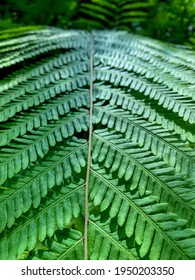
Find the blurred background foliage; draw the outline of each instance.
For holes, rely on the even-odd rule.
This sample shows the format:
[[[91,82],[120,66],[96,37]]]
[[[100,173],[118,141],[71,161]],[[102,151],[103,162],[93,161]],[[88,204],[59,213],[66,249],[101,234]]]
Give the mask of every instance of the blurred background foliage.
[[[195,0],[107,0],[21,0],[0,0],[0,30],[22,26],[35,25],[47,25],[59,27],[66,29],[107,29],[124,30],[178,44],[185,44],[195,46]]]

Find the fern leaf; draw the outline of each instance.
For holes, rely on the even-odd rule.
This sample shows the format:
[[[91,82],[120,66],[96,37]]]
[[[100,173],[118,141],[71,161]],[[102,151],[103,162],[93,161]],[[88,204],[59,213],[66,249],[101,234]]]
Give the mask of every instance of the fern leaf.
[[[46,101],[55,96],[60,94],[62,92],[66,91],[70,91],[77,88],[77,85],[82,87],[86,85],[87,83],[87,77],[84,75],[80,75],[82,76],[76,78],[76,79],[72,78],[66,80],[66,82],[57,82],[55,86],[49,86],[46,88],[37,92],[38,91],[33,91],[29,94],[24,97],[21,97],[16,100],[11,104],[10,103],[3,106],[2,105],[2,110],[0,113],[0,119],[1,121],[5,121],[10,118],[14,116],[17,113],[30,108],[31,107],[36,106]]]
[[[24,61],[26,59],[32,58],[41,54],[49,52],[55,49],[59,49],[80,48],[84,48],[88,45],[87,44],[86,40],[84,40],[83,35],[86,33],[82,32],[81,33],[77,32],[70,31],[69,36],[68,34],[64,34],[60,31],[59,34],[55,34],[54,32],[47,30],[47,32],[38,32],[37,30],[37,37],[35,42],[37,43],[33,44],[29,44],[29,46],[24,48],[19,51],[15,51],[7,54],[3,59],[0,59],[0,69],[6,67],[10,66],[17,63]],[[80,37],[81,38],[77,41],[73,40],[74,36],[78,38]],[[50,39],[48,39],[48,35],[50,35]],[[66,39],[64,43],[63,37]],[[41,38],[40,42],[39,40],[40,36]],[[19,41],[16,42],[19,43]]]
[[[41,160],[38,162],[28,170],[28,169],[18,176],[14,177],[8,184],[11,188],[6,190],[1,194],[0,203],[2,211],[2,217],[0,225],[0,230],[2,231],[6,225],[11,228],[16,219],[23,213],[29,210],[32,205],[36,208],[40,205],[41,198],[46,196],[48,191],[56,185],[62,184],[63,180],[70,178],[73,172],[80,173],[82,168],[86,165],[85,156],[86,142],[73,138],[72,141],[68,140],[67,141],[66,147],[61,146],[60,144],[50,151],[46,157],[44,157],[44,162]],[[42,146],[37,146],[37,151],[42,152]],[[21,165],[25,164],[25,168],[28,166],[28,162],[24,161]],[[5,172],[1,174],[6,174],[6,170]]]
[[[63,138],[67,138],[73,135],[75,131],[80,132],[83,130],[87,131],[88,122],[87,124],[86,113],[82,114],[67,115],[67,119],[62,119],[52,124],[48,124],[46,128],[44,127],[40,128],[30,135],[26,135],[22,139],[22,137],[14,139],[14,143],[10,143],[6,148],[2,148],[0,156],[1,156],[0,169],[1,178],[0,182],[2,185],[7,178],[11,178],[17,173],[24,169],[31,163],[36,161],[38,157],[43,158],[48,152],[50,147],[55,146],[57,142],[61,142]]]
[[[191,131],[193,130],[193,126],[187,124],[183,122],[183,126],[181,126],[182,120],[177,118],[174,114],[172,114],[167,111],[166,114],[162,114],[162,108],[160,107],[153,101],[145,99],[144,102],[140,97],[138,100],[139,93],[134,94],[131,90],[127,92],[117,88],[112,88],[108,86],[97,85],[95,89],[95,94],[97,99],[104,101],[108,100],[110,105],[112,106],[116,105],[126,110],[130,111],[133,115],[137,116],[137,115],[142,117],[150,122],[155,122],[160,125],[165,129],[170,130],[168,131],[173,131],[180,136],[183,141],[187,140],[194,143],[195,139],[195,135]]]
[[[182,145],[173,134],[171,134],[166,130],[159,126],[154,123],[147,122],[143,119],[139,118],[129,115],[129,111],[123,111],[123,110],[108,106],[104,107],[96,107],[96,124],[100,120],[104,126],[105,124],[110,128],[115,128],[115,130],[125,134],[126,139],[130,139],[134,142],[138,143],[140,147],[144,146],[152,150],[153,154],[164,160],[168,165],[175,167],[177,172],[186,173],[190,176],[195,167],[195,160],[191,157],[195,155],[193,150]]]
[[[22,112],[21,115],[17,115],[13,118],[6,122],[6,125],[2,124],[0,132],[1,137],[0,140],[0,146],[3,146],[9,143],[13,139],[20,135],[24,135],[27,131],[31,131],[36,128],[39,128],[40,126],[47,125],[49,121],[58,119],[66,113],[70,112],[71,108],[80,107],[87,107],[88,103],[87,92],[75,92],[70,95],[60,96],[54,100],[52,100],[46,104],[37,109],[32,109],[27,112]]]
[[[50,59],[46,58],[41,60],[35,64],[34,63],[28,66],[21,70],[18,70],[6,77],[6,80],[3,79],[1,82],[1,86],[0,91],[2,92],[15,87],[22,83],[23,83],[33,78],[36,80],[41,76],[42,77],[44,75],[57,68],[64,70],[64,67],[69,63],[71,63],[77,61],[85,61],[88,57],[88,55],[85,50],[80,50],[79,54],[78,52],[73,50],[67,54],[60,54],[56,55]],[[0,98],[1,105],[8,102],[13,95],[13,97],[17,97],[19,96],[15,94],[16,91],[12,92],[10,90],[8,95],[7,96],[6,91],[3,97],[2,95]],[[25,87],[21,86],[21,91],[23,91]],[[21,95],[20,91],[17,91],[18,94]]]
[[[89,221],[89,244],[91,249],[89,253],[89,259],[92,260],[118,259],[124,259],[128,260],[128,259],[132,260],[136,259],[136,252],[135,248],[128,248],[125,242],[120,242],[119,239],[118,233],[114,228],[110,234],[110,232],[109,226],[110,228],[109,221],[103,221],[105,222],[100,221],[100,217],[94,217],[92,216]]]
[[[39,207],[34,213],[30,212],[26,214],[27,216],[23,217],[24,221],[21,227],[20,222],[22,221],[17,222],[20,224],[11,227],[8,237],[7,235],[1,236],[0,241],[0,259],[16,259],[18,255],[22,254],[26,250],[32,250],[37,242],[38,241],[42,242],[45,238],[47,234],[47,236],[51,237],[57,229],[63,229],[66,225],[66,227],[71,223],[72,217],[77,218],[83,207],[83,202],[80,198],[84,189],[82,182],[79,182],[75,188],[75,184],[71,184],[67,186],[58,193],[53,193],[53,195],[47,199],[46,207]],[[71,211],[71,200],[72,196],[75,196],[77,205],[79,205],[79,211]],[[28,236],[30,232],[33,233],[29,239]],[[9,246],[9,240],[11,241],[12,247]],[[34,232],[37,231],[37,234]]]
[[[180,188],[182,189],[184,181],[179,182],[176,173],[174,176],[174,169],[170,167],[166,166],[164,162],[159,161],[157,157],[151,155],[151,153],[145,149],[137,148],[135,143],[127,143],[125,139],[120,136],[120,134],[112,133],[107,130],[101,130],[94,133],[94,145],[95,147],[92,156],[94,162],[105,162],[106,168],[110,169],[112,173],[116,173],[118,178],[122,179],[123,178],[128,182],[129,180],[129,190],[132,191],[138,189],[140,196],[144,195],[147,189],[151,190],[160,189],[167,193],[166,196],[173,196],[176,204],[174,207],[179,204],[182,209],[180,213],[186,209],[191,216],[192,221],[194,222],[194,209],[193,203],[194,201],[193,196],[194,190],[193,186],[189,187],[186,196],[183,192],[180,196]],[[107,145],[107,153],[105,153],[104,145]],[[177,186],[171,183],[177,180]],[[192,196],[189,201],[190,192]],[[186,185],[189,185],[186,180]]]
[[[157,86],[159,85],[152,86],[152,84],[147,81],[143,79],[138,78],[132,74],[128,75],[125,71],[123,73],[119,72],[116,73],[114,70],[109,71],[109,69],[98,69],[96,73],[97,77],[95,78],[99,80],[104,80],[114,82],[115,85],[125,86],[130,88],[144,93],[144,95],[149,96],[151,99],[158,100],[158,104],[161,105],[163,104],[163,107],[170,110],[173,110],[173,112],[178,113],[178,116],[183,118],[185,121],[189,121],[190,124],[193,124],[195,121],[195,117],[193,105],[193,102],[185,97],[181,97],[171,92],[163,86]]]
[[[174,254],[178,256],[182,259],[188,258],[188,255],[183,254],[182,246],[182,242],[175,242],[175,234],[172,239],[173,229],[177,230],[183,227],[183,231],[180,231],[180,238],[184,240],[186,237],[186,242],[192,243],[195,234],[195,230],[187,229],[184,228],[188,220],[183,219],[178,219],[176,215],[170,212],[166,213],[168,203],[158,203],[158,198],[154,196],[148,195],[140,199],[138,193],[129,196],[128,188],[128,184],[122,185],[114,179],[104,171],[106,170],[100,169],[96,166],[94,170],[92,170],[91,179],[92,180],[90,185],[92,189],[90,195],[90,199],[94,201],[94,205],[100,207],[100,211],[103,216],[108,208],[109,218],[106,219],[107,223],[111,217],[110,223],[116,223],[116,225],[121,231],[123,230],[128,238],[131,238],[134,233],[135,237],[135,241],[139,250],[140,258],[144,258],[149,251],[153,252],[155,247],[155,252],[158,257],[162,259],[171,258],[171,254]],[[160,240],[163,239],[165,243],[160,246],[152,243],[153,238]],[[165,248],[169,249],[170,255],[166,256],[167,253]],[[186,236],[186,232],[190,232],[190,235]],[[109,252],[110,249],[106,251]]]
[[[117,259],[179,259],[195,259],[195,193],[194,189],[195,145],[194,75],[195,65],[194,53],[188,49],[181,48],[151,39],[121,31],[66,31],[55,28],[36,28],[30,27],[0,32],[0,46],[0,107],[0,259],[80,259],[87,258],[92,260]],[[113,2],[98,0],[88,2],[84,1],[78,5],[80,18],[75,20],[76,24],[86,25],[89,30],[95,24],[94,17],[99,19],[95,28],[110,27],[109,16],[116,17],[115,27],[123,28],[124,22],[133,21],[137,18],[146,20],[145,12],[150,6],[150,1],[117,1]],[[89,7],[91,12],[88,20],[83,17]]]
[[[46,238],[43,243],[43,249],[35,250],[31,251],[31,255],[29,257],[29,251],[26,258],[34,260],[74,260],[72,259],[82,260],[83,258],[83,247],[82,234],[78,231],[71,229],[67,228],[62,231],[57,232],[50,238]]]
[[[74,20],[73,26],[80,27],[84,29],[90,28],[91,29],[103,29],[111,27],[115,27],[121,29],[127,29],[127,25],[124,25],[125,22],[130,22],[130,23],[146,21],[147,17],[146,10],[153,5],[151,5],[150,1],[138,1],[138,3],[134,3],[134,1],[118,1],[93,0],[89,1],[82,1],[78,8],[78,14]],[[128,28],[130,29],[133,27],[131,26]]]

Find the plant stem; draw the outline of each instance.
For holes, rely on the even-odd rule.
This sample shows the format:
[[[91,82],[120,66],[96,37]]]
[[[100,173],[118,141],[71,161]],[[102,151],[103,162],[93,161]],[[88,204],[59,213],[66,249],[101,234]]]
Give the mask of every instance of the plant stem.
[[[89,215],[88,206],[89,186],[90,164],[91,166],[91,156],[92,136],[93,127],[92,123],[93,105],[93,47],[94,43],[93,40],[93,36],[94,35],[90,34],[90,94],[90,102],[89,121],[90,121],[89,125],[89,129],[88,148],[88,158],[87,167],[85,189],[85,216],[84,235],[84,259],[87,260],[88,258],[88,219]]]

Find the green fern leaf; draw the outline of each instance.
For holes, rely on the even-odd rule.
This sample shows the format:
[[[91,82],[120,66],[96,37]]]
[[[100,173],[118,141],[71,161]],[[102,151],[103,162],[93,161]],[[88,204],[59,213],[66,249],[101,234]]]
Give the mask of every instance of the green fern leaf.
[[[73,138],[72,141],[68,141],[65,147],[59,145],[49,152],[43,163],[42,159],[29,169],[28,163],[24,163],[26,169],[23,174],[13,177],[13,179],[6,182],[10,188],[6,189],[1,195],[1,199],[0,203],[2,211],[2,217],[0,225],[1,232],[5,225],[11,227],[15,221],[15,218],[18,218],[23,213],[29,210],[32,205],[35,209],[40,205],[41,197],[46,197],[48,190],[52,188],[56,185],[62,184],[63,180],[71,177],[73,171],[79,173],[81,172],[81,168],[82,168],[86,165],[85,156],[86,142],[81,141]],[[38,146],[38,150],[42,151],[42,146]],[[24,164],[21,162],[21,166]]]
[[[82,209],[84,201],[79,198],[82,197],[83,187],[82,182],[79,182],[75,189],[75,184],[71,184],[67,186],[58,193],[53,193],[51,196],[47,197],[47,202],[44,208],[40,206],[36,212],[29,211],[23,218],[22,226],[16,227],[13,226],[10,230],[9,235],[5,235],[1,237],[0,242],[0,253],[1,251],[0,259],[15,259],[25,250],[32,250],[37,242],[37,241],[41,241],[41,242],[45,239],[46,235],[51,237],[57,229],[62,229],[67,226],[71,223],[72,217],[77,218]],[[80,207],[78,210],[71,211],[72,198],[74,195]],[[8,246],[11,241],[12,247]],[[28,237],[31,232],[31,238]]]
[[[0,72],[1,76],[0,87],[0,253],[0,259],[64,259],[87,259],[96,260],[115,259],[139,260],[146,259],[173,259],[178,260],[195,259],[195,178],[194,174],[195,162],[195,133],[194,129],[195,117],[194,77],[195,63],[194,54],[191,50],[181,48],[151,39],[123,32],[107,31],[66,31],[55,28],[36,28],[30,27],[0,32]],[[98,19],[96,27],[109,26],[109,17],[113,16],[113,11],[117,10],[115,26],[122,28],[126,21],[146,20],[145,12],[150,6],[150,2],[116,1],[112,3],[101,0],[87,2],[83,1],[78,8],[81,15],[75,22],[92,27],[94,18]],[[87,21],[83,16],[89,8],[91,12]]]
[[[44,247],[39,249],[39,248],[35,250],[30,254],[32,255],[27,254],[28,259],[37,260],[73,260],[73,259],[82,260],[83,258],[83,247],[82,234],[78,231],[71,229],[67,228],[62,231],[56,231],[56,233],[50,238],[45,239],[43,245]]]

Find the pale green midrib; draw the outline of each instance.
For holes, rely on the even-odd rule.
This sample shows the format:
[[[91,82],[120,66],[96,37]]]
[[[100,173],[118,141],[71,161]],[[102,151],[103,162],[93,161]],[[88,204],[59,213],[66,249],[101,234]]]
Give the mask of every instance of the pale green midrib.
[[[48,211],[48,209],[49,209],[55,206],[55,204],[57,204],[64,200],[65,198],[70,196],[74,193],[78,192],[80,189],[84,188],[84,184],[83,184],[72,190],[68,193],[65,194],[61,197],[54,201],[49,205],[45,207],[39,212],[29,219],[24,223],[18,227],[17,227],[12,231],[8,231],[10,232],[6,233],[4,237],[0,239],[0,242],[8,237],[18,231],[22,228],[26,226],[34,220],[36,220],[39,216]]]
[[[1,200],[0,205],[4,203],[6,203],[7,199],[8,201],[17,194],[23,191],[23,189],[29,186],[34,182],[32,181],[35,181],[44,174],[48,172],[48,170],[52,169],[56,166],[62,162],[67,158],[71,156],[71,154],[74,154],[78,151],[76,150],[80,150],[84,149],[84,147],[88,144],[86,143],[84,144],[83,144],[67,154],[61,158],[57,161],[56,161],[50,166],[44,169],[44,171],[39,174],[35,177],[26,183],[24,183],[24,185],[19,189],[15,192],[10,195],[2,201]]]
[[[69,120],[61,119],[56,120],[56,122],[47,126],[48,127],[49,127],[48,131],[44,132],[44,135],[34,134],[38,138],[31,143],[27,145],[25,148],[21,149],[15,154],[11,154],[11,156],[4,161],[2,162],[0,162],[0,166],[2,164],[8,164],[9,161],[14,160],[14,158],[19,156],[26,152],[27,151],[32,147],[34,146],[39,142],[46,138],[51,134],[55,132],[55,131],[68,123],[73,123],[74,121],[75,120],[88,115],[88,113],[79,112],[81,113],[75,116],[69,116],[68,119]],[[40,127],[36,132],[40,130],[40,132],[43,132]],[[56,127],[52,128],[50,128],[54,126]],[[18,144],[19,146],[19,142],[18,140]],[[10,147],[13,148],[14,150],[14,147]]]
[[[163,142],[166,146],[168,145],[172,148],[170,149],[176,150],[177,153],[182,155],[185,158],[193,163],[195,163],[195,159],[194,159],[187,154],[186,154],[181,150],[175,146],[170,142],[166,141],[165,139],[160,137],[156,134],[155,134],[150,130],[146,129],[148,128],[143,127],[135,122],[135,121],[129,119],[124,116],[116,111],[114,114],[111,110],[102,109],[104,108],[96,106],[95,108],[99,110],[101,110],[107,113],[108,113],[116,118],[117,118],[116,115],[120,116],[118,117],[128,122],[129,124],[133,124],[133,126],[135,126],[139,128],[139,130],[141,130],[145,131],[146,134],[150,134],[153,138],[157,138],[159,142]],[[111,107],[110,109],[112,109]]]
[[[186,256],[179,247],[159,226],[147,215],[142,211],[141,207],[139,207],[131,200],[127,197],[117,188],[98,173],[95,170],[91,169],[91,172],[95,174],[96,176],[100,178],[101,181],[105,182],[105,184],[109,186],[112,189],[120,196],[129,204],[134,208],[135,208],[138,213],[144,216],[145,220],[151,224],[152,224],[155,229],[162,234],[169,243],[172,244],[172,247],[176,248],[176,249],[180,254],[186,258]]]
[[[89,222],[102,233],[102,235],[106,236],[107,238],[111,240],[111,243],[114,243],[117,247],[121,248],[122,251],[126,253],[126,254],[130,256],[130,258],[136,260],[135,256],[134,256],[125,248],[120,244],[112,237],[100,227],[91,220],[89,218]]]
[[[74,244],[70,247],[63,253],[57,258],[57,260],[61,260],[62,259],[63,261],[63,257],[69,254],[69,251],[70,253],[73,249],[74,251],[75,246],[76,248],[78,244],[79,246],[79,242],[80,244],[83,240],[83,238],[80,238],[79,240],[74,243],[76,244]]]
[[[93,71],[94,47],[94,38],[92,33],[89,34],[90,44],[90,50],[89,48],[90,58],[89,62],[90,68],[89,66],[90,70],[89,76],[90,80],[89,89],[90,100],[89,117],[89,128],[88,147],[88,152],[87,167],[85,185],[85,209],[84,228],[84,260],[88,260],[88,233],[89,215],[89,211],[88,207],[89,201],[89,186],[90,168],[91,164],[92,148],[92,143],[93,123]]]
[[[130,158],[130,160],[134,162],[136,166],[140,166],[138,167],[143,170],[143,171],[149,175],[149,177],[153,178],[154,181],[159,182],[157,183],[163,187],[166,191],[167,192],[171,194],[177,202],[178,201],[182,206],[187,209],[188,213],[190,212],[193,216],[195,215],[195,211],[190,207],[189,207],[187,203],[179,197],[179,195],[173,191],[161,180],[156,176],[149,170],[147,169],[140,163],[130,155],[125,153],[125,152],[115,145],[107,140],[98,135],[94,133],[94,136],[99,139],[103,142],[110,146],[115,150],[116,150],[121,154],[126,157]]]

